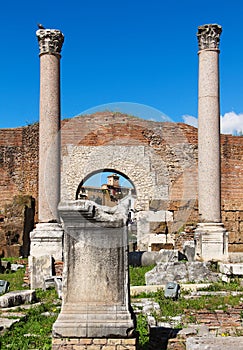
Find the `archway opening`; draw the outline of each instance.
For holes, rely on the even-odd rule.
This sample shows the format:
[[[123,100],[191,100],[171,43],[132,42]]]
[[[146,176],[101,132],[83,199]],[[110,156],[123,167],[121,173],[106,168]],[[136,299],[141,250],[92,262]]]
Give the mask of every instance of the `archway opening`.
[[[127,205],[128,211],[128,218],[127,222],[128,228],[128,232],[129,250],[137,250],[137,223],[135,217],[135,211],[136,191],[135,187],[133,183],[128,176],[117,170],[108,168],[109,169],[104,169],[95,171],[87,175],[80,183],[77,190],[76,195],[76,199],[90,200],[100,205],[112,207],[118,205],[123,202]]]
[[[80,183],[77,190],[76,195],[76,199],[88,199],[93,201],[100,205],[113,206],[117,205],[119,202],[129,195],[135,198],[136,194],[136,190],[134,185],[132,181],[126,175],[121,172],[114,169],[109,168],[95,171],[87,175]]]

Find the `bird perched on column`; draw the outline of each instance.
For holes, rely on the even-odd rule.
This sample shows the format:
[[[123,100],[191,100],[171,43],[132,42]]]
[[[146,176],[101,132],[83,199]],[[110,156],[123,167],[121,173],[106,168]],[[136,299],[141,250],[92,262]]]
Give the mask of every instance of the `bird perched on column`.
[[[45,29],[45,28],[42,24],[38,23],[37,25],[39,29]]]

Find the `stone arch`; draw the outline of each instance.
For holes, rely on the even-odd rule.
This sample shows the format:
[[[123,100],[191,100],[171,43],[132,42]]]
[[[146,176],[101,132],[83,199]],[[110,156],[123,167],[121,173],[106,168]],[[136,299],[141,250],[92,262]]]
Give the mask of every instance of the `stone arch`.
[[[103,169],[114,169],[118,172],[126,175],[133,184],[136,189],[137,196],[136,207],[137,210],[149,210],[149,204],[153,199],[168,198],[167,185],[161,186],[158,182],[158,177],[156,171],[152,165],[154,160],[155,154],[150,147],[141,145],[135,146],[112,145],[98,146],[70,146],[66,149],[66,153],[63,157],[62,168],[62,191],[61,198],[67,200],[74,200],[79,186],[82,179],[86,178],[89,174],[97,172]],[[168,171],[165,164],[165,172]]]

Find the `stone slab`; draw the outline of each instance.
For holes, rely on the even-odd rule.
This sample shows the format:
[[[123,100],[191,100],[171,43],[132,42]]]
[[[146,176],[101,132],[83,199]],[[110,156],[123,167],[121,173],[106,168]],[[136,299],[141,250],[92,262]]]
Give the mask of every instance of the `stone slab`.
[[[36,295],[35,290],[23,290],[19,291],[15,291],[4,294],[6,295],[0,296],[0,307],[5,308],[6,308],[23,304],[27,303],[31,303],[36,301]]]
[[[16,319],[10,318],[12,319],[0,317],[0,332],[2,335],[4,331],[8,329],[14,324],[20,321],[20,318],[14,318]]]
[[[243,274],[243,263],[232,263],[228,264],[224,263],[219,263],[219,271],[224,274],[232,276],[242,276]]]
[[[216,282],[220,280],[219,274],[215,273],[210,270],[210,264],[206,262],[188,262],[184,263],[180,262],[168,262],[166,263],[160,263],[156,265],[153,269],[145,274],[146,285],[152,285],[163,284],[174,281],[180,283],[194,282],[198,283],[209,282]]]
[[[51,255],[34,256],[30,255],[28,258],[28,263],[30,275],[30,281],[31,289],[35,289],[39,288],[44,290],[46,289],[46,285],[45,280],[50,277],[52,276],[52,267],[53,263],[52,260],[53,260]]]
[[[165,284],[161,285],[156,285],[138,286],[131,286],[130,289],[130,295],[132,296],[136,296],[142,293],[150,293],[155,292],[162,289],[163,291],[165,287]],[[210,283],[190,284],[189,283],[187,284],[180,284],[181,290],[190,291],[196,291],[200,288],[206,288],[210,286]]]
[[[243,336],[235,337],[228,336],[226,337],[192,337],[187,339],[186,342],[186,350],[223,350],[221,349],[227,350],[231,350],[234,348],[238,350],[243,350]]]

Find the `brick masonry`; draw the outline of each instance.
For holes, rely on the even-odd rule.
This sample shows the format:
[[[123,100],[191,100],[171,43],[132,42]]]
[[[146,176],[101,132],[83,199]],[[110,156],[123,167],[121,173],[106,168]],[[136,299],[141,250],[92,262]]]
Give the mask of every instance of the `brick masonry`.
[[[193,127],[182,123],[156,122],[145,120],[118,113],[101,112],[92,115],[82,116],[62,121],[62,176],[63,198],[75,199],[77,188],[83,177],[101,170],[106,167],[126,175],[132,180],[136,188],[138,196],[137,204],[139,209],[145,210],[154,209],[163,209],[173,211],[176,222],[168,228],[173,232],[179,229],[185,224],[196,224],[197,218],[197,129]],[[5,205],[11,203],[15,195],[31,195],[37,203],[38,199],[38,124],[20,128],[0,130],[0,211],[4,215]],[[243,136],[221,135],[222,175],[222,220],[229,233],[229,252],[243,252]],[[36,222],[38,215],[36,206]]]
[[[62,349],[69,350],[136,350],[137,338],[125,338],[127,339],[119,338],[70,338],[66,339],[52,338],[52,350],[64,350]]]
[[[6,204],[11,204],[14,196],[25,195],[30,195],[37,200],[38,194],[38,124],[14,129],[0,129],[0,210],[3,214]]]

